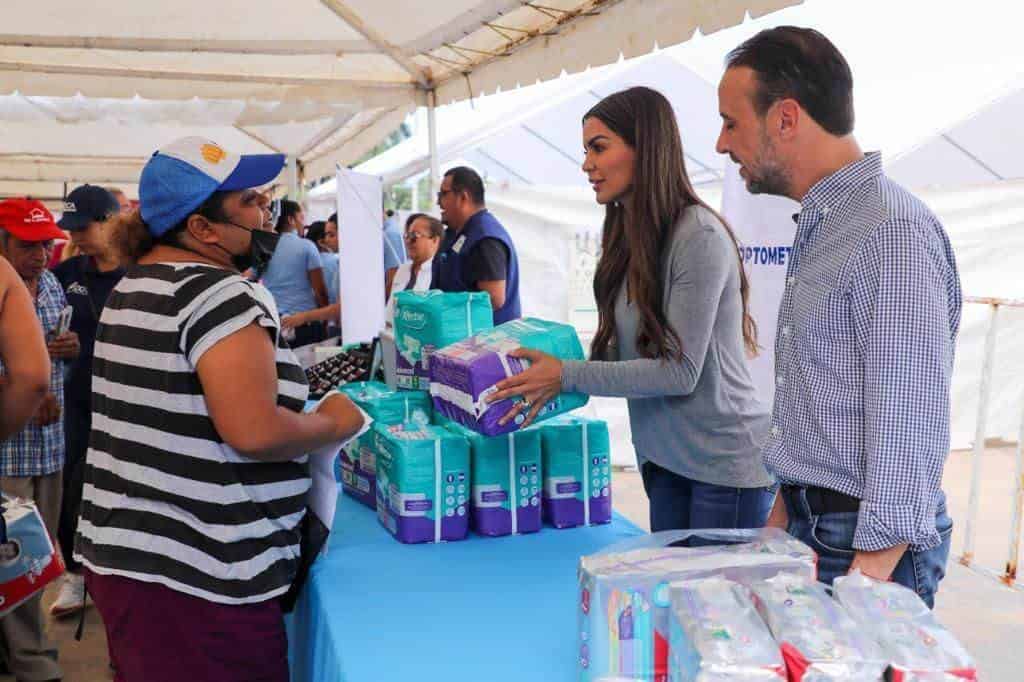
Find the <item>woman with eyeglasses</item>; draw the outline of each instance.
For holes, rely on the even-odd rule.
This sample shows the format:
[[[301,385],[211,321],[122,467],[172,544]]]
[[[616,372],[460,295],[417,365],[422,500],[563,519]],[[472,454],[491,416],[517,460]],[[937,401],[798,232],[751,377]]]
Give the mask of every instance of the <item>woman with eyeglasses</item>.
[[[521,403],[502,419],[507,421],[523,411],[528,425],[549,400],[563,390],[627,399],[633,440],[650,506],[650,530],[759,527],[764,524],[774,497],[773,481],[759,455],[770,424],[769,410],[758,398],[745,360],[757,351],[756,328],[748,312],[749,289],[733,234],[723,219],[698,197],[688,177],[676,117],[669,101],[655,90],[637,86],[606,97],[585,114],[582,123],[585,171],[598,203],[605,207],[602,248],[593,286],[600,318],[589,361],[563,361],[529,349],[514,353],[532,363],[525,372],[500,383],[489,401],[522,396]]]
[[[389,328],[393,326],[395,307],[395,293],[401,291],[427,291],[430,287],[432,276],[432,263],[444,235],[444,225],[438,220],[424,213],[416,213],[409,216],[405,224],[404,241],[409,260],[401,265],[395,275],[387,304],[386,323]]]

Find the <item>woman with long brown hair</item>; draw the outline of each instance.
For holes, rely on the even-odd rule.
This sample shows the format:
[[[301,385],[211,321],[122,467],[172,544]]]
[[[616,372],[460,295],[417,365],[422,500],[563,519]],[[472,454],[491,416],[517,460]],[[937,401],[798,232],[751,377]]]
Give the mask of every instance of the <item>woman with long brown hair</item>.
[[[747,310],[748,286],[734,237],[726,222],[697,196],[687,175],[680,136],[671,104],[658,91],[637,86],[606,97],[583,116],[584,170],[605,210],[601,255],[593,285],[600,318],[589,361],[563,361],[525,348],[515,353],[531,361],[530,369],[501,383],[491,400],[520,395],[523,400],[505,419],[527,410],[528,425],[547,401],[562,390],[627,398],[634,444],[650,506],[650,529],[761,527],[773,501],[772,479],[762,464],[759,450],[770,423],[769,409],[758,401],[745,358],[757,352],[756,327]]]

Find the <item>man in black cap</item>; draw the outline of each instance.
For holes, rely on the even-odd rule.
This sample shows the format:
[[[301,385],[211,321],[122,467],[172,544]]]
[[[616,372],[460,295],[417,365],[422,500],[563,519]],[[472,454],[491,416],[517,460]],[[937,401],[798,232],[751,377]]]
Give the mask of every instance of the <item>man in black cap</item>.
[[[68,304],[73,308],[70,329],[78,335],[81,351],[72,365],[70,375],[65,385],[65,460],[62,503],[58,529],[58,539],[67,569],[63,584],[50,610],[51,615],[59,617],[75,613],[85,608],[85,586],[79,563],[73,560],[73,542],[81,504],[84,469],[91,423],[91,382],[94,344],[98,321],[108,295],[124,274],[119,258],[109,239],[108,222],[120,213],[121,208],[117,199],[110,191],[98,186],[84,185],[75,189],[66,198],[63,215],[58,224],[69,233],[72,242],[82,255],[64,261],[53,271],[63,287]]]

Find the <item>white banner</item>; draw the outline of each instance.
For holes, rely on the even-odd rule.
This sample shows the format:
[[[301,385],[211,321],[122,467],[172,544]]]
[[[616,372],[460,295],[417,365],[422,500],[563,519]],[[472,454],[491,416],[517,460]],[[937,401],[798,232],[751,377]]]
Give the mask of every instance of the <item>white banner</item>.
[[[748,192],[735,164],[726,160],[725,177],[723,184],[722,213],[732,228],[740,245],[743,261],[750,283],[750,312],[758,327],[758,342],[762,349],[756,358],[749,361],[752,377],[761,398],[769,406],[773,405],[774,389],[774,349],[778,312],[785,286],[785,279],[789,257],[797,226],[791,217],[799,211],[799,204],[787,198],[764,195],[753,195]]]
[[[344,343],[369,343],[384,329],[385,316],[383,250],[382,182],[379,177],[358,173],[339,167],[337,174],[337,196],[339,244],[339,298],[342,309],[342,335]]]

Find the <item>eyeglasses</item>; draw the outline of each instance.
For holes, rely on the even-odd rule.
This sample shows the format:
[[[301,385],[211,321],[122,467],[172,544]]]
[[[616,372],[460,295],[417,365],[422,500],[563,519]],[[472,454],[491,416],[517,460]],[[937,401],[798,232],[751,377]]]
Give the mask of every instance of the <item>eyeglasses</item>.
[[[446,194],[450,193],[454,193],[455,190],[451,189],[442,189],[438,191],[436,197],[439,202]]]
[[[418,239],[423,238],[427,238],[427,236],[425,235],[413,232],[409,232],[404,235],[404,240],[410,243],[415,243]]]

